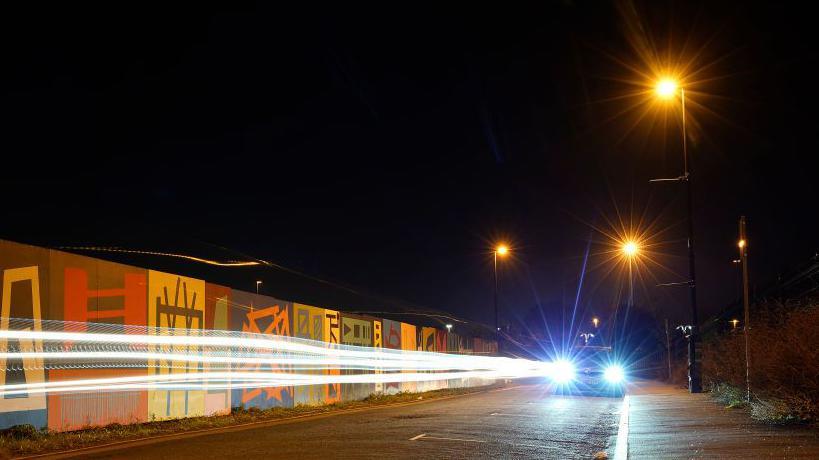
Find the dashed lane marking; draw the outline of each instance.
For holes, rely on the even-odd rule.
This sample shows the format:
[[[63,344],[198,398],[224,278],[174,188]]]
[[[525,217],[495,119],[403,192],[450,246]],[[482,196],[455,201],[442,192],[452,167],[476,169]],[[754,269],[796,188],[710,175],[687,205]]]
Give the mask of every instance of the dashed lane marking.
[[[433,436],[429,436],[425,434],[422,434],[410,439],[411,440],[441,440],[450,441],[467,442],[484,443],[488,441],[483,440],[473,439],[457,438],[443,437]]]

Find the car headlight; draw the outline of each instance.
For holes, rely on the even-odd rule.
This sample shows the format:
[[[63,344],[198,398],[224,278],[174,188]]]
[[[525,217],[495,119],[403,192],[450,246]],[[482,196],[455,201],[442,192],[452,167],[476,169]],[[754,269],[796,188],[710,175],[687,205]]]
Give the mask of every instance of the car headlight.
[[[551,378],[555,383],[567,383],[571,381],[575,378],[575,368],[573,364],[566,360],[559,360],[552,363]]]
[[[604,379],[608,382],[614,384],[620,383],[624,381],[625,377],[624,371],[622,367],[618,365],[609,365],[604,371]]]

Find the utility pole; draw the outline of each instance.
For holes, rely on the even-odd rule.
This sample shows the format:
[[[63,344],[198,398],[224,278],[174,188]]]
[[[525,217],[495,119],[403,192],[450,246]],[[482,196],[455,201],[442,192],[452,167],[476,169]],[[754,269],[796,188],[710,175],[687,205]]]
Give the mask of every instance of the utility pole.
[[[495,333],[499,335],[500,327],[499,323],[498,300],[498,284],[497,261],[497,255],[498,251],[496,249],[494,252],[494,271],[493,269],[494,277],[494,313]]]
[[[672,378],[671,349],[670,345],[669,322],[667,318],[666,318],[664,322],[666,339],[667,351],[668,376],[669,382]]]
[[[738,245],[740,253],[740,257],[742,266],[743,290],[744,324],[745,349],[746,371],[746,401],[750,402],[750,367],[749,322],[749,286],[748,263],[748,244],[746,230],[746,221],[745,216],[741,216],[739,222],[739,240]]]
[[[683,144],[684,168],[684,174],[686,186],[687,204],[688,248],[691,314],[692,328],[689,343],[689,392],[699,394],[702,390],[702,384],[700,370],[698,317],[697,304],[695,262],[692,183],[687,146],[686,120],[685,105],[685,90],[680,89],[681,101]]]

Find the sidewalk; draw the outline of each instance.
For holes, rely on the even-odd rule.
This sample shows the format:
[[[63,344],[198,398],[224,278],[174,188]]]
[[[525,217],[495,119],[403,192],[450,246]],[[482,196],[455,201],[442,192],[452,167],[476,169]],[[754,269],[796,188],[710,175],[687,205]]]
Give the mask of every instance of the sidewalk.
[[[754,422],[746,411],[741,409],[726,409],[706,394],[690,394],[685,390],[661,383],[644,381],[629,389],[630,399],[628,450],[628,459],[678,459],[701,458],[737,459],[776,458],[819,458],[819,430],[800,427],[774,427]]]

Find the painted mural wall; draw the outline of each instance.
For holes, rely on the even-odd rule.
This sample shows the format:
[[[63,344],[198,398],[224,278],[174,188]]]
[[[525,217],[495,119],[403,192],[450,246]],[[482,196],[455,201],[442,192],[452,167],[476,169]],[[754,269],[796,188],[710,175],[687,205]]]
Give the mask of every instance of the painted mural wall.
[[[189,277],[129,266],[88,257],[0,240],[0,331],[21,327],[10,318],[28,319],[28,329],[42,330],[44,320],[60,320],[74,332],[85,332],[87,323],[94,323],[108,332],[123,334],[134,333],[127,326],[146,326],[149,335],[195,334],[198,330],[222,330],[296,337],[324,342],[329,347],[348,345],[385,348],[394,350],[489,354],[498,352],[494,341],[460,337],[432,327],[420,327],[392,320],[348,314],[334,310],[287,301],[237,290]],[[0,397],[0,429],[23,424],[60,431],[117,423],[121,424],[228,413],[233,408],[265,408],[328,404],[340,401],[361,399],[378,392],[418,391],[476,383],[451,380],[428,382],[331,384],[293,387],[133,391],[88,393],[36,394]],[[0,385],[64,381],[77,379],[174,374],[205,370],[201,362],[198,368],[176,367],[161,359],[152,359],[134,367],[99,369],[47,369],[42,359],[13,360],[0,357]],[[0,353],[10,350],[44,351],[42,341],[0,339]],[[191,354],[209,351],[186,345],[152,345],[151,351],[161,354]],[[292,371],[282,365],[236,364],[233,369],[245,372]],[[334,375],[361,372],[355,370],[313,369],[310,373]]]

